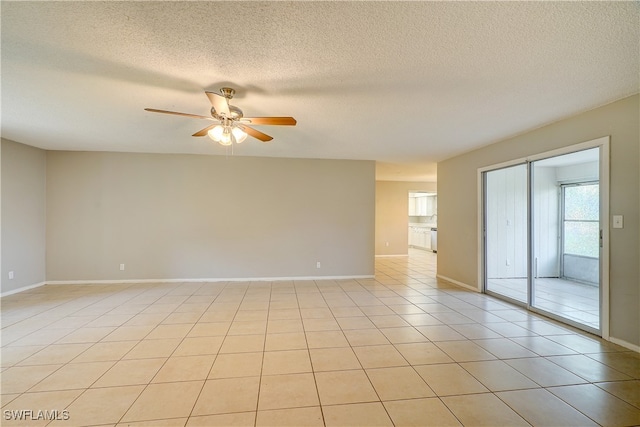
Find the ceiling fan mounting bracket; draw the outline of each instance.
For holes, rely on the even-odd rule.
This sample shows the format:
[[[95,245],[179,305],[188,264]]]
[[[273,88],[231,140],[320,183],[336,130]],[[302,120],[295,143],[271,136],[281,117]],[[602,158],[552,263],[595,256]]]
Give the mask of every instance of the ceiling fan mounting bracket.
[[[220,90],[220,91],[224,97],[228,99],[232,99],[236,91],[235,90],[235,89],[227,87],[222,87]]]

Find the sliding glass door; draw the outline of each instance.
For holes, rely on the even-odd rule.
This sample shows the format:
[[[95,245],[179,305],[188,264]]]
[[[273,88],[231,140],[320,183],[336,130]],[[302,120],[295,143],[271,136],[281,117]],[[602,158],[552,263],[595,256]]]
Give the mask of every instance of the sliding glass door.
[[[532,196],[533,256],[532,294],[531,306],[584,326],[589,329],[600,330],[600,229],[599,149],[595,148],[532,162]]]
[[[528,299],[527,248],[527,164],[520,164],[486,172],[484,177],[485,199],[485,216],[486,290],[519,302],[526,303]]]
[[[601,232],[600,149],[594,148],[527,162],[521,164],[483,172],[484,288],[486,292],[507,299],[589,331],[599,333],[601,328]]]

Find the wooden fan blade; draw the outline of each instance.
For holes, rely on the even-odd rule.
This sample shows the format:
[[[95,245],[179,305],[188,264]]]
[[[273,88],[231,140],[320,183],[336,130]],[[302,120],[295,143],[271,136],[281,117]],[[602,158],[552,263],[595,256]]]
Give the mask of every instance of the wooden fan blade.
[[[292,126],[296,125],[297,121],[292,117],[253,117],[251,118],[243,118],[243,120],[248,120],[251,124],[256,125],[281,125]]]
[[[268,142],[270,141],[274,138],[257,130],[251,127],[244,125],[240,126],[239,127],[243,130],[249,135],[263,142]]]
[[[205,91],[206,94],[215,110],[218,114],[228,116],[226,117],[231,117],[231,115],[228,104],[228,100],[224,96],[211,92]]]
[[[145,108],[146,111],[165,114],[184,116],[187,117],[204,119],[209,120],[215,120],[211,117],[210,117],[198,115],[186,113],[176,112],[164,110],[155,109],[151,108]]]
[[[192,136],[197,137],[202,137],[207,135],[208,131],[217,126],[217,124],[213,124],[193,134]]]

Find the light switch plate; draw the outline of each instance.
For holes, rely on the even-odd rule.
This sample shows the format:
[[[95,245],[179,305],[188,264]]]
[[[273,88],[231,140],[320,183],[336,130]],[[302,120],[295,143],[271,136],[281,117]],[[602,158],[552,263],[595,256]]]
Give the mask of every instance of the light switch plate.
[[[623,227],[623,216],[621,215],[613,215],[613,228],[617,228],[622,229]]]

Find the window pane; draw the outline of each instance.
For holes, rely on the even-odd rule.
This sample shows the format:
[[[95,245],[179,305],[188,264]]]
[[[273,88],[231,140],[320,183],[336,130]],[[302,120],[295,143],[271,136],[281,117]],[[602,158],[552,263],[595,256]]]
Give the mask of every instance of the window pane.
[[[597,221],[599,218],[599,189],[597,184],[590,185],[570,186],[565,187],[565,220],[592,220]]]
[[[564,253],[578,255],[587,256],[597,258],[599,255],[599,222],[564,222],[564,237]]]

